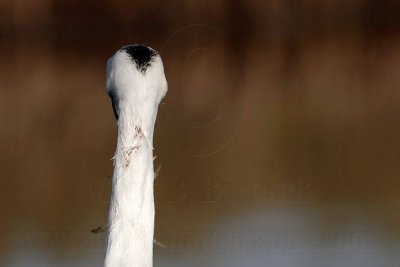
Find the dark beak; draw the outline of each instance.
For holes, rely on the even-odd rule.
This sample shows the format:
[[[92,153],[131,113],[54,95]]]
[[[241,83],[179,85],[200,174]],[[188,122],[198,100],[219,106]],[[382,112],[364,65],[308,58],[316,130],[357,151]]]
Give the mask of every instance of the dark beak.
[[[114,92],[112,91],[110,91],[109,96],[111,99],[113,111],[116,119],[117,121],[119,117],[119,109],[118,100]]]

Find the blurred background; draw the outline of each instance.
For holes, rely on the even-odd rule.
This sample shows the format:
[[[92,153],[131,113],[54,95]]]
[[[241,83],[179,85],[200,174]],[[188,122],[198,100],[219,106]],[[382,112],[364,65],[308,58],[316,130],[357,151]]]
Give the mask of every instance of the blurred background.
[[[107,59],[124,44],[144,43],[161,53],[170,90],[160,108],[155,131],[155,167],[162,166],[156,181],[156,239],[165,246],[155,248],[155,266],[308,266],[395,266],[399,260],[400,238],[400,123],[400,2],[393,0],[300,0],[246,1],[242,0],[196,1],[141,1],[1,0],[0,5],[0,137],[1,160],[0,199],[0,266],[101,266],[104,258],[104,234],[93,234],[89,231],[107,222],[111,183],[113,153],[116,145],[116,127],[110,101],[105,92],[105,69]]]

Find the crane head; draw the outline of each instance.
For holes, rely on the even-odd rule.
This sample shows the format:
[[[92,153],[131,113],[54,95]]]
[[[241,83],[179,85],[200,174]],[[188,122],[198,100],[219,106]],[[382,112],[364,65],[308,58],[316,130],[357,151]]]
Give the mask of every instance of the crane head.
[[[153,49],[143,45],[127,45],[118,50],[107,62],[107,73],[106,90],[111,99],[114,113],[117,120],[118,120],[122,106],[132,108],[146,116],[146,113],[154,111],[167,92],[167,84],[164,72],[163,64],[160,55]]]

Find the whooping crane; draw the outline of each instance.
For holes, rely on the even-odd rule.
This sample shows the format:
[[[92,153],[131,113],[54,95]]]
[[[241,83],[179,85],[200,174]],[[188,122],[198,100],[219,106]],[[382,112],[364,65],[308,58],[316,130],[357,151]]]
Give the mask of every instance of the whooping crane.
[[[114,113],[117,120],[118,135],[116,152],[114,159],[114,169],[112,181],[112,193],[109,214],[107,249],[104,267],[152,267],[154,226],[154,203],[153,184],[154,178],[153,155],[153,135],[158,106],[167,91],[167,83],[161,58],[154,49],[141,45],[127,45],[118,50],[107,62],[107,73],[106,90],[111,99]]]

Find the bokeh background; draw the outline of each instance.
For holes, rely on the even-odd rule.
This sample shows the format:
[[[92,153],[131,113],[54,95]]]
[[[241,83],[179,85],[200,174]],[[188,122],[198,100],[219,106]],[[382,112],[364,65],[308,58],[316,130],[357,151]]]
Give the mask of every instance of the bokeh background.
[[[124,44],[145,43],[159,51],[163,59],[169,87],[168,95],[160,107],[155,133],[155,167],[162,166],[156,181],[156,239],[164,245],[155,247],[155,266],[308,266],[394,266],[400,261],[400,139],[400,2],[393,0],[294,0],[141,1],[1,0],[0,5],[0,165],[1,169],[0,190],[0,266],[102,266],[104,255],[104,234],[92,234],[90,230],[106,223],[111,186],[112,158],[116,143],[116,128],[110,102],[104,91],[106,60]]]

